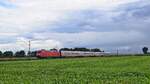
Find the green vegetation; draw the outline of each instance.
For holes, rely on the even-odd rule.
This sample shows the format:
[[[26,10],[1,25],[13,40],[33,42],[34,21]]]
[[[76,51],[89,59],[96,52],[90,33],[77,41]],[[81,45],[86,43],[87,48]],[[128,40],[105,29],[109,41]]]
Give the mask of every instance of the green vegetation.
[[[81,47],[77,47],[75,48],[63,48],[59,50],[64,51],[85,51],[98,52],[105,52],[103,51],[102,51],[98,48],[88,49],[90,48]]]
[[[148,56],[133,56],[131,57],[107,57],[81,58],[77,58],[57,59],[46,59],[40,60],[20,61],[4,61],[0,62],[0,84],[149,84],[150,82],[150,57]]]
[[[11,51],[5,51],[3,54],[4,57],[12,57],[13,56],[13,52]]]
[[[15,54],[16,57],[25,57],[26,56],[25,51],[21,50],[22,51],[17,51]]]

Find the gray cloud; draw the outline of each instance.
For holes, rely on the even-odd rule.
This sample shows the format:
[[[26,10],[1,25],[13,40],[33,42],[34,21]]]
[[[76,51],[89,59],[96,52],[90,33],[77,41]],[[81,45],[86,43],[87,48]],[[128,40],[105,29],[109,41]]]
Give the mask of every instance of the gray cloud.
[[[115,10],[109,11],[94,10],[90,10],[72,11],[72,12],[67,19],[62,22],[61,22],[54,28],[53,32],[62,33],[68,33],[68,36],[74,33],[94,32],[96,32],[96,35],[91,36],[93,35],[91,33],[87,34],[87,36],[85,40],[81,35],[77,38],[81,39],[79,41],[75,40],[69,41],[73,44],[71,46],[75,45],[75,44],[74,41],[80,42],[77,44],[82,44],[80,45],[76,45],[77,46],[84,46],[93,47],[95,46],[107,48],[125,48],[123,47],[138,48],[135,50],[140,50],[141,47],[146,45],[149,46],[150,40],[148,40],[150,28],[149,30],[150,23],[150,19],[149,12],[150,4],[149,3],[141,2],[136,2],[138,3],[126,4],[123,6],[119,6],[122,7]],[[70,38],[68,37],[67,39],[70,39],[71,37]],[[88,37],[92,37],[93,38],[88,38]],[[84,39],[86,42],[83,42]],[[86,40],[86,39],[88,39],[90,40]],[[133,6],[134,4],[134,8]]]
[[[150,23],[150,10],[149,12],[150,5],[150,1],[146,0],[141,1],[137,0],[132,0],[135,2],[123,4],[115,6],[111,4],[112,8],[108,8],[104,6],[104,8],[93,8],[93,5],[94,5],[98,6],[97,2],[91,6],[90,7],[86,7],[86,6],[80,9],[78,6],[78,2],[75,1],[77,3],[71,10],[69,6],[66,7],[66,9],[57,8],[56,7],[57,11],[54,11],[55,9],[50,6],[46,5],[46,6],[41,5],[40,3],[47,4],[42,1],[43,0],[38,0],[36,5],[35,3],[34,6],[25,6],[26,5],[20,6],[24,9],[23,10],[19,9],[19,11],[8,10],[10,15],[9,14],[9,18],[6,18],[7,14],[4,19],[1,15],[2,20],[0,20],[0,21],[4,23],[0,23],[1,31],[2,32],[7,30],[4,29],[8,28],[7,33],[13,32],[18,34],[17,35],[11,36],[6,36],[0,37],[1,42],[0,43],[3,44],[3,43],[8,44],[11,46],[17,42],[18,41],[27,41],[32,39],[34,44],[33,45],[33,49],[40,48],[44,48],[60,46],[67,47],[95,47],[102,48],[105,50],[116,50],[117,48],[129,50],[129,49],[137,51],[141,51],[141,47],[150,45],[149,35],[150,27],[149,29]],[[61,9],[62,13],[58,12],[58,9]],[[49,8],[53,11],[49,12]],[[32,1],[33,4],[36,1]],[[6,13],[8,12],[3,10],[4,12]],[[2,46],[3,49],[6,46]],[[32,7],[31,10],[28,9]],[[8,25],[7,26],[8,23],[12,23]],[[49,0],[46,1],[49,2]],[[24,14],[21,13],[23,12]]]

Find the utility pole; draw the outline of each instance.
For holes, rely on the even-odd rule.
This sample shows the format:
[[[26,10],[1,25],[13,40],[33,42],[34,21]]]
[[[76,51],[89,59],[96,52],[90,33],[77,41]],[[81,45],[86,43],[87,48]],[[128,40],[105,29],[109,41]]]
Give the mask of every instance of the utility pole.
[[[29,43],[28,45],[29,47],[28,54],[30,57],[31,51],[31,41],[29,39]]]
[[[28,52],[27,55],[30,56],[31,54],[31,40],[27,41],[20,41],[18,42],[22,42],[26,44],[28,48]]]
[[[119,50],[117,48],[117,56],[119,56]]]

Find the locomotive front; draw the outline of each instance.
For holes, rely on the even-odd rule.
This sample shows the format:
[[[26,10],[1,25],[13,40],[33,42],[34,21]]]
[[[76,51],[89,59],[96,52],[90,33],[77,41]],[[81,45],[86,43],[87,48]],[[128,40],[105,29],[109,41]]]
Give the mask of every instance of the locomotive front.
[[[61,56],[60,52],[56,50],[39,50],[38,52],[37,50],[36,56],[39,58],[46,58],[59,57]]]

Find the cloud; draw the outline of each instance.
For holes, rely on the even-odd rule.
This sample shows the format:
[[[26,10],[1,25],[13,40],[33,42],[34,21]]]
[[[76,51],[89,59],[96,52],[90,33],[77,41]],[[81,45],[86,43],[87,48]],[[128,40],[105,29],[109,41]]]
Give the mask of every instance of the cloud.
[[[99,47],[104,47],[106,45],[111,46],[115,46],[128,45],[128,43],[132,43],[129,45],[137,44],[133,42],[137,41],[135,42],[139,42],[142,40],[140,39],[145,39],[145,37],[143,33],[134,31],[128,31],[130,32],[126,31],[127,32],[121,31],[117,31],[113,32],[90,32],[74,33],[38,33],[34,34],[35,37],[33,38],[47,39],[49,38],[61,41],[61,42],[66,43],[66,47],[68,45],[76,47],[74,46],[88,46],[93,47],[91,46],[96,47],[96,46]],[[128,33],[128,35],[125,34]],[[46,36],[48,37],[43,37]],[[139,38],[134,38],[137,37]],[[122,39],[123,38],[125,39]]]
[[[18,49],[28,50],[29,46],[29,41],[30,41],[32,50],[44,49],[48,49],[48,50],[53,48],[60,49],[58,48],[62,47],[62,45],[59,41],[46,39],[44,41],[42,40],[31,40],[27,39],[23,37],[21,38],[17,38],[16,44],[17,46],[16,47],[20,48]]]
[[[26,32],[36,30],[41,27],[47,27],[47,25],[50,25],[55,23],[56,22],[61,21],[65,18],[68,17],[68,12],[78,10],[86,10],[90,9],[109,10],[114,8],[119,5],[118,4],[130,2],[135,1],[136,0],[127,1],[123,1],[115,0],[111,1],[101,0],[66,0],[68,1],[60,0],[44,0],[46,1],[40,0],[22,0],[18,1],[14,2],[16,3],[8,2],[8,0],[6,4],[11,4],[17,6],[14,8],[0,8],[0,12],[2,12],[0,19],[1,24],[0,25],[2,31],[0,32],[6,32],[5,28],[9,28],[6,30],[9,32]],[[0,1],[3,2],[5,1]]]
[[[149,1],[145,0],[144,1],[136,0],[43,0],[24,0],[8,1],[4,1],[0,0],[0,13],[1,11],[0,18],[0,41],[1,39],[0,46],[1,50],[5,50],[10,49],[10,50],[21,49],[28,49],[27,45],[21,43],[21,46],[19,41],[23,41],[28,42],[29,40],[33,40],[32,46],[33,50],[43,48],[47,48],[45,49],[56,47],[56,46],[61,47],[75,47],[79,46],[88,47],[97,47],[106,49],[119,48],[128,48],[137,46],[141,48],[142,45],[148,45],[149,40],[147,38],[149,35],[148,29],[149,25],[149,5],[150,7]]]

